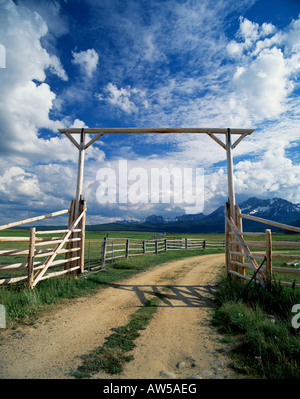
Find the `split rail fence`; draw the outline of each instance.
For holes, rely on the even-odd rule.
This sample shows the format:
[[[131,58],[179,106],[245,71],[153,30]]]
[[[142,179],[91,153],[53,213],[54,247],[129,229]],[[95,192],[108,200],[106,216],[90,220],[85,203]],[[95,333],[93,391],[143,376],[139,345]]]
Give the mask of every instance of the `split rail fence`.
[[[154,253],[157,255],[163,251],[184,250],[214,248],[225,248],[225,240],[209,240],[193,238],[170,238],[146,240],[126,238],[104,238],[102,246],[102,252],[101,267],[104,268],[106,261],[113,261],[119,258],[127,258],[150,253]]]
[[[16,271],[17,277],[5,277],[0,279],[0,285],[16,283],[22,281],[27,281],[28,287],[33,288],[39,281],[68,273],[73,273],[77,271],[83,272],[84,268],[84,243],[85,221],[86,206],[84,201],[80,201],[80,214],[75,218],[75,201],[72,201],[70,208],[60,211],[0,226],[0,231],[26,224],[58,216],[69,213],[68,228],[59,230],[39,230],[34,227],[30,229],[28,237],[22,237],[0,236],[0,242],[2,243],[0,253],[1,260],[0,267],[0,271]],[[12,248],[15,242],[18,242],[18,249]],[[56,269],[49,273],[49,268]],[[27,271],[26,275],[21,271]],[[1,261],[7,259],[5,263]]]
[[[296,284],[297,277],[300,273],[300,236],[298,241],[279,241],[273,240],[271,229],[267,229],[263,232],[243,232],[243,219],[246,219],[285,230],[300,233],[300,228],[269,220],[250,215],[242,214],[237,204],[235,210],[236,224],[229,214],[229,207],[227,203],[225,210],[225,230],[226,252],[226,271],[227,275],[231,274],[239,278],[259,283],[264,287],[271,284],[274,280],[274,273],[294,275],[294,281],[280,281],[281,285],[294,286],[300,289],[300,284]]]

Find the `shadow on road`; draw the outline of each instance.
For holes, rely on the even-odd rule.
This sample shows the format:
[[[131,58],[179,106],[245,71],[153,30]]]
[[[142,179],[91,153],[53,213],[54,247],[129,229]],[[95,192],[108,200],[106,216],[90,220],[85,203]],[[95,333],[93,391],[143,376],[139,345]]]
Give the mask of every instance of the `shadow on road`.
[[[205,307],[213,305],[212,297],[215,293],[217,289],[217,285],[196,285],[198,286],[185,285],[132,285],[111,283],[107,286],[117,289],[135,292],[143,307],[152,297],[159,297],[162,301],[156,306],[161,307]]]

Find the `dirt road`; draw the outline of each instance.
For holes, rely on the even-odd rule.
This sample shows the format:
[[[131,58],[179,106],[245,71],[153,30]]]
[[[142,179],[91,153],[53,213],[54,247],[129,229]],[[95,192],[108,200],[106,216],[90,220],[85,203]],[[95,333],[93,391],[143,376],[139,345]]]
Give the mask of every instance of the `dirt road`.
[[[53,379],[75,378],[69,374],[81,364],[80,356],[102,345],[106,337],[112,334],[111,329],[128,323],[130,315],[158,292],[164,293],[164,297],[148,327],[141,332],[141,336],[135,341],[136,347],[132,352],[134,360],[126,364],[123,372],[117,376],[112,376],[105,373],[96,374],[93,378],[147,378],[239,378],[228,366],[229,360],[226,355],[226,345],[220,342],[221,335],[210,325],[213,304],[211,299],[216,287],[220,266],[224,261],[224,254],[199,256],[170,262],[158,266],[120,283],[114,284],[94,295],[76,300],[60,309],[50,313],[31,326],[20,327],[16,331],[4,334],[0,347],[0,378]],[[172,286],[167,291],[165,286]]]

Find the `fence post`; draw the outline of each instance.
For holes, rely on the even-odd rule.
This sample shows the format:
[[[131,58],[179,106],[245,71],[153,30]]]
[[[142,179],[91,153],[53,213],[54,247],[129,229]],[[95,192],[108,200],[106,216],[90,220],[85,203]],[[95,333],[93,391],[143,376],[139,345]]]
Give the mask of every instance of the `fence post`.
[[[147,253],[146,252],[146,242],[147,241],[143,240],[143,254]]]
[[[158,255],[158,241],[156,238],[155,243],[155,254]]]
[[[167,239],[165,239],[164,242],[165,251],[167,251]]]
[[[207,248],[206,247],[206,240],[203,240],[203,249]]]
[[[79,253],[80,259],[80,273],[84,273],[84,269],[85,253],[85,220],[86,214],[85,212],[81,220],[80,225],[81,232],[80,233],[80,249]],[[84,200],[82,201],[81,202],[80,213],[86,210],[86,201]]]
[[[34,270],[34,266],[35,246],[35,242],[36,232],[36,228],[31,228],[30,231],[29,251],[28,258],[28,287],[31,288],[32,288],[33,276]]]
[[[107,245],[107,237],[105,237],[103,241],[102,250],[101,268],[104,268],[105,266],[106,251]]]
[[[90,272],[90,259],[91,245],[91,241],[89,241],[88,257],[88,272]]]
[[[125,257],[128,258],[129,254],[129,239],[127,239],[126,242],[126,253]]]
[[[226,219],[226,215],[228,218],[229,214],[229,205],[227,202],[225,205],[225,268],[227,278],[229,275],[229,270],[230,264],[229,266],[230,256],[229,252],[230,250],[230,237],[229,233],[230,229],[228,223]]]
[[[189,239],[185,238],[185,249],[188,249],[188,240]]]
[[[69,229],[72,224],[75,220],[75,200],[72,200],[70,206],[69,210],[68,229]],[[66,245],[66,249],[70,250],[71,249],[73,248],[74,243],[72,242],[68,242]],[[71,268],[72,266],[72,262],[66,262],[64,268],[65,270]],[[73,256],[75,256],[71,254],[73,253],[67,252],[65,256],[65,259],[68,259],[72,257]],[[75,238],[74,233],[72,233],[69,238]]]
[[[236,215],[236,220],[237,226],[239,231],[242,232],[243,230],[242,222],[241,211],[238,205],[236,203],[235,207]],[[245,268],[241,266],[239,266],[238,269],[240,273],[240,274],[245,275]],[[237,259],[239,262],[244,264],[244,256],[240,255],[239,255]],[[242,252],[242,249],[240,244],[238,244],[237,247],[238,252]],[[241,280],[244,281],[244,279]]]
[[[270,229],[266,229],[265,231],[266,239],[266,279],[269,286],[272,284],[272,240],[271,231]]]

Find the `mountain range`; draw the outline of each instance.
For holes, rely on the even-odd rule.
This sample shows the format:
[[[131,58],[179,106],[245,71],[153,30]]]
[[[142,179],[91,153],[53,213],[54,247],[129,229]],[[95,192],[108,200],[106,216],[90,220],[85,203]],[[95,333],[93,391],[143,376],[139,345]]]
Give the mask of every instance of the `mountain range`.
[[[137,231],[187,233],[224,233],[224,206],[221,206],[207,216],[202,213],[181,215],[174,218],[165,218],[160,215],[151,215],[141,220],[133,219],[123,220],[113,223],[90,226],[86,226],[86,230],[109,231]],[[247,200],[239,204],[242,213],[257,216],[262,218],[296,226],[300,226],[300,204],[294,204],[286,200],[280,198],[266,199],[260,199],[252,197]],[[243,220],[244,231],[262,231],[270,226],[244,219]],[[273,226],[272,231],[277,230]]]

